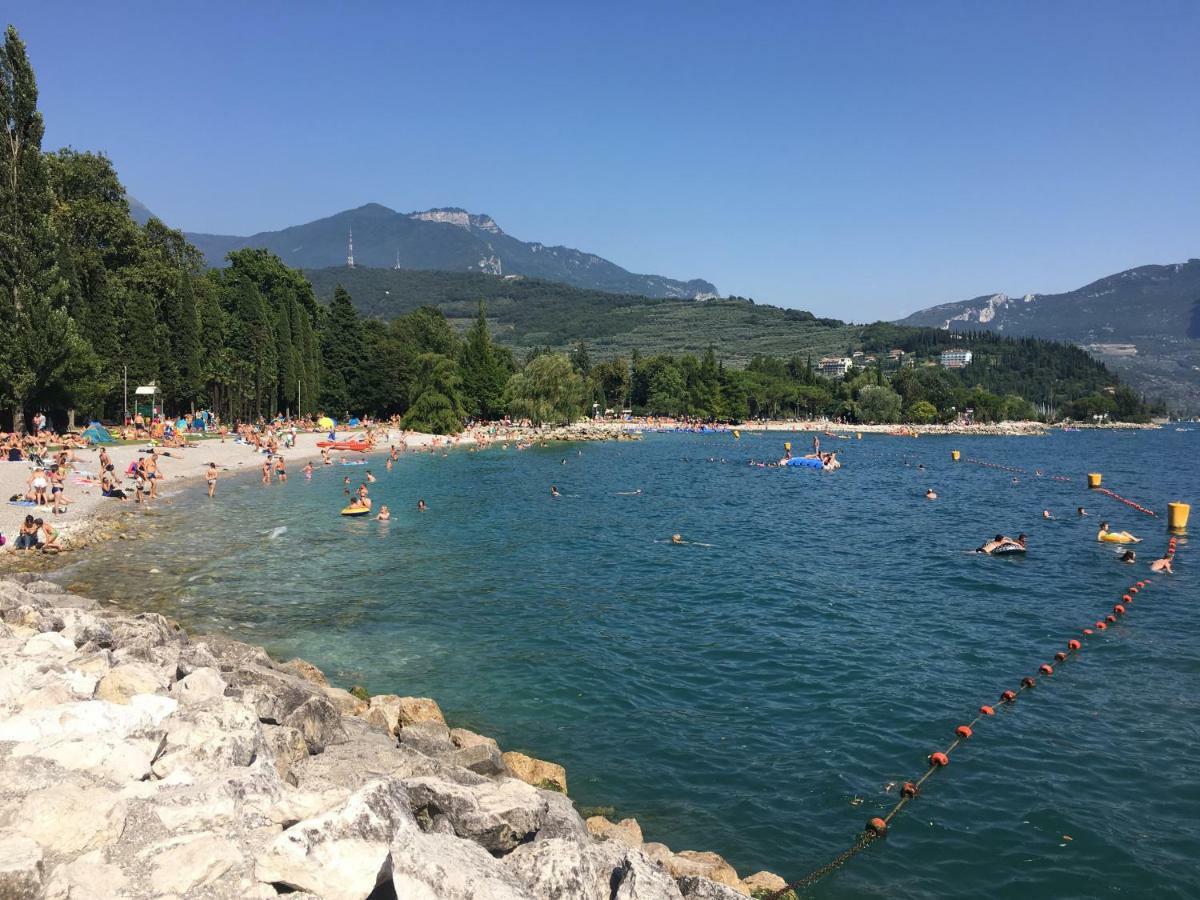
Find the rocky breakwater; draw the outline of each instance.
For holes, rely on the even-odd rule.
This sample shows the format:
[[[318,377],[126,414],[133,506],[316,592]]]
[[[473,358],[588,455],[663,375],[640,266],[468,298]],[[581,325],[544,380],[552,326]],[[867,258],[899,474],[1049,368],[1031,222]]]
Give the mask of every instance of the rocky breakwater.
[[[566,774],[560,766],[502,750],[491,738],[447,726],[435,702],[422,698],[353,694],[329,685],[318,669],[302,661],[275,662],[260,648],[221,637],[193,638],[159,614],[125,615],[25,572],[0,581],[0,897],[5,900],[95,898],[322,898],[356,900],[389,898],[619,900],[731,900],[783,884],[765,872],[743,881],[717,854],[680,852],[644,840],[635,820],[582,819],[566,793]]]

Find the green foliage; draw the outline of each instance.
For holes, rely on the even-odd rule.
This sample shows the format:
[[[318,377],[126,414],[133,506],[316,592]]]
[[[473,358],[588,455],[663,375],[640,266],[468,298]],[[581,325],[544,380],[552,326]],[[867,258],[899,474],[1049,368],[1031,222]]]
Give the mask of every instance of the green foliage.
[[[938,412],[937,408],[927,400],[922,399],[917,401],[909,406],[907,416],[908,421],[919,424],[927,424],[932,422],[937,418]]]
[[[450,434],[461,430],[465,414],[461,393],[461,378],[455,361],[450,357],[436,353],[424,353],[415,360],[417,369],[408,410],[402,420],[403,428],[438,434]]]
[[[467,333],[461,355],[464,394],[468,413],[478,419],[491,420],[501,417],[503,410],[503,395],[504,389],[514,369],[511,351],[493,344],[486,320],[484,303],[480,300],[477,320]]]
[[[902,401],[900,395],[890,387],[875,384],[871,384],[862,388],[858,395],[857,404],[860,421],[868,423],[892,423],[899,420]]]
[[[533,359],[523,371],[512,376],[507,385],[504,396],[505,405],[511,415],[519,419],[528,419],[536,425],[569,423],[580,417],[584,409],[584,380],[573,368],[569,359],[561,354],[544,354]]]

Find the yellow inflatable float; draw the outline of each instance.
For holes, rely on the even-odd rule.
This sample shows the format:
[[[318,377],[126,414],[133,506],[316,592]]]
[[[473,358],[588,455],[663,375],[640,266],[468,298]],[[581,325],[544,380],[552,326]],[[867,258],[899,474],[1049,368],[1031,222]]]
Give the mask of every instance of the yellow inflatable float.
[[[358,517],[368,515],[370,512],[370,508],[361,506],[350,506],[340,510],[340,515],[348,517]]]
[[[1113,532],[1108,529],[1108,523],[1102,522],[1096,539],[1101,542],[1124,544],[1133,543],[1137,543],[1141,540],[1127,531],[1117,532]]]

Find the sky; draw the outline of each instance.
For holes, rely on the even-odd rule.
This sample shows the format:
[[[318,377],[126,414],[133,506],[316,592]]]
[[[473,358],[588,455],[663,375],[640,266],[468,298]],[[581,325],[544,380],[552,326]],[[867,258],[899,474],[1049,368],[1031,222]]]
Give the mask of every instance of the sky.
[[[38,77],[48,150],[64,145],[107,153],[132,194],[170,224],[190,231],[245,234],[299,224],[372,201],[403,211],[455,205],[490,215],[517,238],[589,250],[634,271],[714,281],[722,292],[854,321],[895,318],[931,305],[992,293],[1060,292],[1132,266],[1200,257],[1200,2],[1108,2],[690,2],[220,3],[63,3],[45,0],[0,12],[25,39]]]

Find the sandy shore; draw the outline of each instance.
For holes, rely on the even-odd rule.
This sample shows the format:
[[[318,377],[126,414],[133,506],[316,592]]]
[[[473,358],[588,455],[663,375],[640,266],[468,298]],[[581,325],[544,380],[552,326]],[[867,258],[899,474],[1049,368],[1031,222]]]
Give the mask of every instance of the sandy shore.
[[[54,524],[68,540],[96,518],[118,513],[135,505],[132,500],[123,502],[101,496],[99,485],[76,485],[73,480],[81,473],[99,475],[99,448],[75,450],[78,459],[67,479],[66,494],[69,504],[67,514],[51,515],[49,507],[14,506],[7,501],[10,496],[25,492],[33,468],[29,462],[0,462],[0,530],[10,541],[1,552],[10,551],[21,522],[28,513]],[[202,478],[209,463],[216,463],[223,479],[261,467],[264,456],[253,447],[230,439],[206,438],[191,442],[187,448],[160,450],[159,471],[164,477],[158,488],[160,499],[151,503],[158,503],[185,488],[203,490]],[[319,459],[321,451],[315,444],[328,436],[323,433],[298,434],[296,447],[282,453],[290,475],[295,476],[306,461]],[[122,472],[134,460],[143,455],[148,444],[108,445],[108,452],[117,470]],[[437,445],[451,446],[456,439],[426,434],[394,431],[390,435],[398,444],[402,436],[411,450]],[[386,449],[389,442],[380,442],[379,449]],[[126,481],[124,487],[132,487],[132,481]],[[458,439],[458,443],[466,443],[468,439]]]

